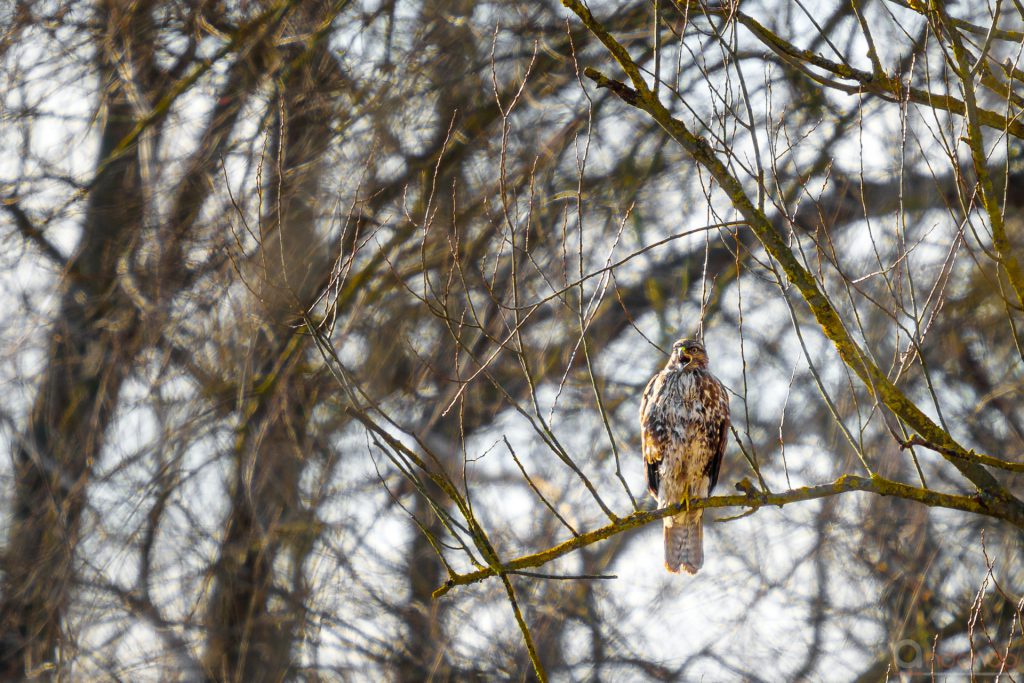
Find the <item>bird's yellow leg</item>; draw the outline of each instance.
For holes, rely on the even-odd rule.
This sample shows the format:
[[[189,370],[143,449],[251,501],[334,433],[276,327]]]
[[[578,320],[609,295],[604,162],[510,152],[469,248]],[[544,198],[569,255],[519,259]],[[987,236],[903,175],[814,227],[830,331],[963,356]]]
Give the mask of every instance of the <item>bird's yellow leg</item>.
[[[690,490],[688,486],[684,490],[683,502],[685,506],[685,511],[688,512],[690,511]]]

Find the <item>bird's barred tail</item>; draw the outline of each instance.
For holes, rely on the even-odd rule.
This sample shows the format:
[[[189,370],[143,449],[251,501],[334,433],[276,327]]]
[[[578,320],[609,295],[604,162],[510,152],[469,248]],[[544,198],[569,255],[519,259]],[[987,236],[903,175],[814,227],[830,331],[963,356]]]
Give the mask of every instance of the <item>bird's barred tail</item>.
[[[696,574],[703,564],[703,509],[664,518],[664,525],[665,565],[667,570],[674,573],[679,573],[681,569],[691,574]]]

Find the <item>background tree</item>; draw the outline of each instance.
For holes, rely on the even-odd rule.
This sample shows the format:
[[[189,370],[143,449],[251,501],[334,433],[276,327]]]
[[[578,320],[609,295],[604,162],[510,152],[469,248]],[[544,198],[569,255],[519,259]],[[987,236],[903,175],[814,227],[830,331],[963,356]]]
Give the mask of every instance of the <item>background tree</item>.
[[[1017,3],[771,2],[536,3],[22,0],[0,9],[0,235],[6,324],[0,333],[4,441],[0,678],[20,679],[395,680],[707,678],[880,680],[909,672],[1014,672],[1021,670],[1022,373],[1021,69],[1024,11]],[[733,436],[706,529],[706,568],[684,581],[660,568],[660,512],[645,495],[636,421],[640,392],[675,337],[703,334],[716,372],[732,392]]]

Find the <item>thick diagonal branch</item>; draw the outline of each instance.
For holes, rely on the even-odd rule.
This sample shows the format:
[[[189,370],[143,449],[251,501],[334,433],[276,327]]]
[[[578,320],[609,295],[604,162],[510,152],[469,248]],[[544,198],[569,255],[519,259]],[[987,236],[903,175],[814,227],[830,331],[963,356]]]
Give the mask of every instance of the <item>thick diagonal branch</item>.
[[[779,263],[789,280],[800,293],[827,337],[834,345],[843,361],[862,381],[870,393],[927,440],[961,456],[946,458],[981,491],[1014,505],[1024,517],[1024,505],[1015,498],[946,431],[933,421],[891,381],[851,337],[841,317],[810,272],[804,267],[765,214],[751,202],[742,185],[704,139],[690,131],[684,123],[674,117],[654,95],[644,80],[639,68],[622,45],[608,33],[579,0],[563,0],[563,4],[575,13],[608,50],[629,77],[636,96],[624,100],[651,116],[695,161],[706,168],[730,200],[733,206],[746,220],[769,255]],[[611,80],[590,68],[584,73],[601,87],[610,87]]]

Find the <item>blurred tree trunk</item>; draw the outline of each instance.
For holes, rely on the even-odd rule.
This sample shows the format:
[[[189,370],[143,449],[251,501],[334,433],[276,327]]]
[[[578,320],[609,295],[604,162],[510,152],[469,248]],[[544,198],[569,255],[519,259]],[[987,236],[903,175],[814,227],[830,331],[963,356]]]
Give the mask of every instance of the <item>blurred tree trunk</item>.
[[[444,629],[445,603],[432,598],[432,592],[444,579],[444,569],[427,535],[441,539],[446,533],[439,517],[431,507],[431,499],[443,505],[450,504],[438,486],[424,477],[425,495],[415,495],[411,502],[411,512],[420,523],[411,527],[411,541],[407,556],[406,577],[410,597],[403,611],[405,626],[405,642],[399,653],[395,671],[396,680],[406,683],[429,680],[441,682],[453,680],[453,669],[447,652],[449,640]],[[472,4],[465,1],[426,0],[421,11],[421,25],[429,28],[423,39],[424,49],[437,51],[438,56],[426,70],[428,78],[437,87],[439,99],[434,109],[436,144],[445,145],[450,121],[458,130],[465,129],[470,116],[478,107],[470,100],[477,92],[475,66],[476,42],[466,20],[473,10]],[[424,229],[430,231],[433,244],[441,248],[453,229],[453,186],[461,182],[463,164],[457,162],[421,184],[421,207],[432,206],[432,215],[422,215]],[[450,470],[456,466],[459,452],[458,426],[452,418],[445,420],[428,414],[425,436],[433,451],[443,458],[441,462],[431,464],[450,478]],[[408,340],[396,339],[395,344],[408,344]],[[441,369],[449,366],[448,362],[442,361]]]
[[[241,329],[250,329],[246,317],[255,317],[249,337],[239,345],[247,355],[234,378],[246,392],[239,405],[232,500],[208,609],[205,666],[211,681],[280,681],[295,675],[295,643],[304,634],[306,589],[303,565],[316,537],[315,513],[304,508],[299,482],[312,444],[307,422],[319,397],[305,361],[310,345],[298,325],[318,289],[327,281],[332,261],[318,230],[323,162],[331,139],[334,99],[339,83],[339,68],[324,41],[309,37],[328,17],[325,5],[311,2],[298,10],[287,28],[294,43],[299,35],[307,43],[301,49],[282,49],[284,75],[278,98],[271,158],[266,159],[269,204],[261,219],[261,246],[242,276],[250,290],[250,307],[237,313]]]
[[[0,679],[15,680],[29,679],[55,666],[63,659],[62,621],[74,579],[73,561],[91,469],[104,445],[104,435],[116,409],[119,394],[141,344],[138,312],[118,282],[118,267],[138,247],[145,209],[141,183],[138,149],[135,143],[120,151],[119,146],[138,123],[131,91],[151,92],[153,77],[153,1],[126,3],[110,0],[100,3],[97,14],[96,59],[102,90],[103,127],[98,157],[98,171],[91,186],[79,242],[63,276],[60,310],[49,342],[48,357],[26,430],[15,449],[15,482],[13,514],[3,564],[3,595],[0,604]]]

